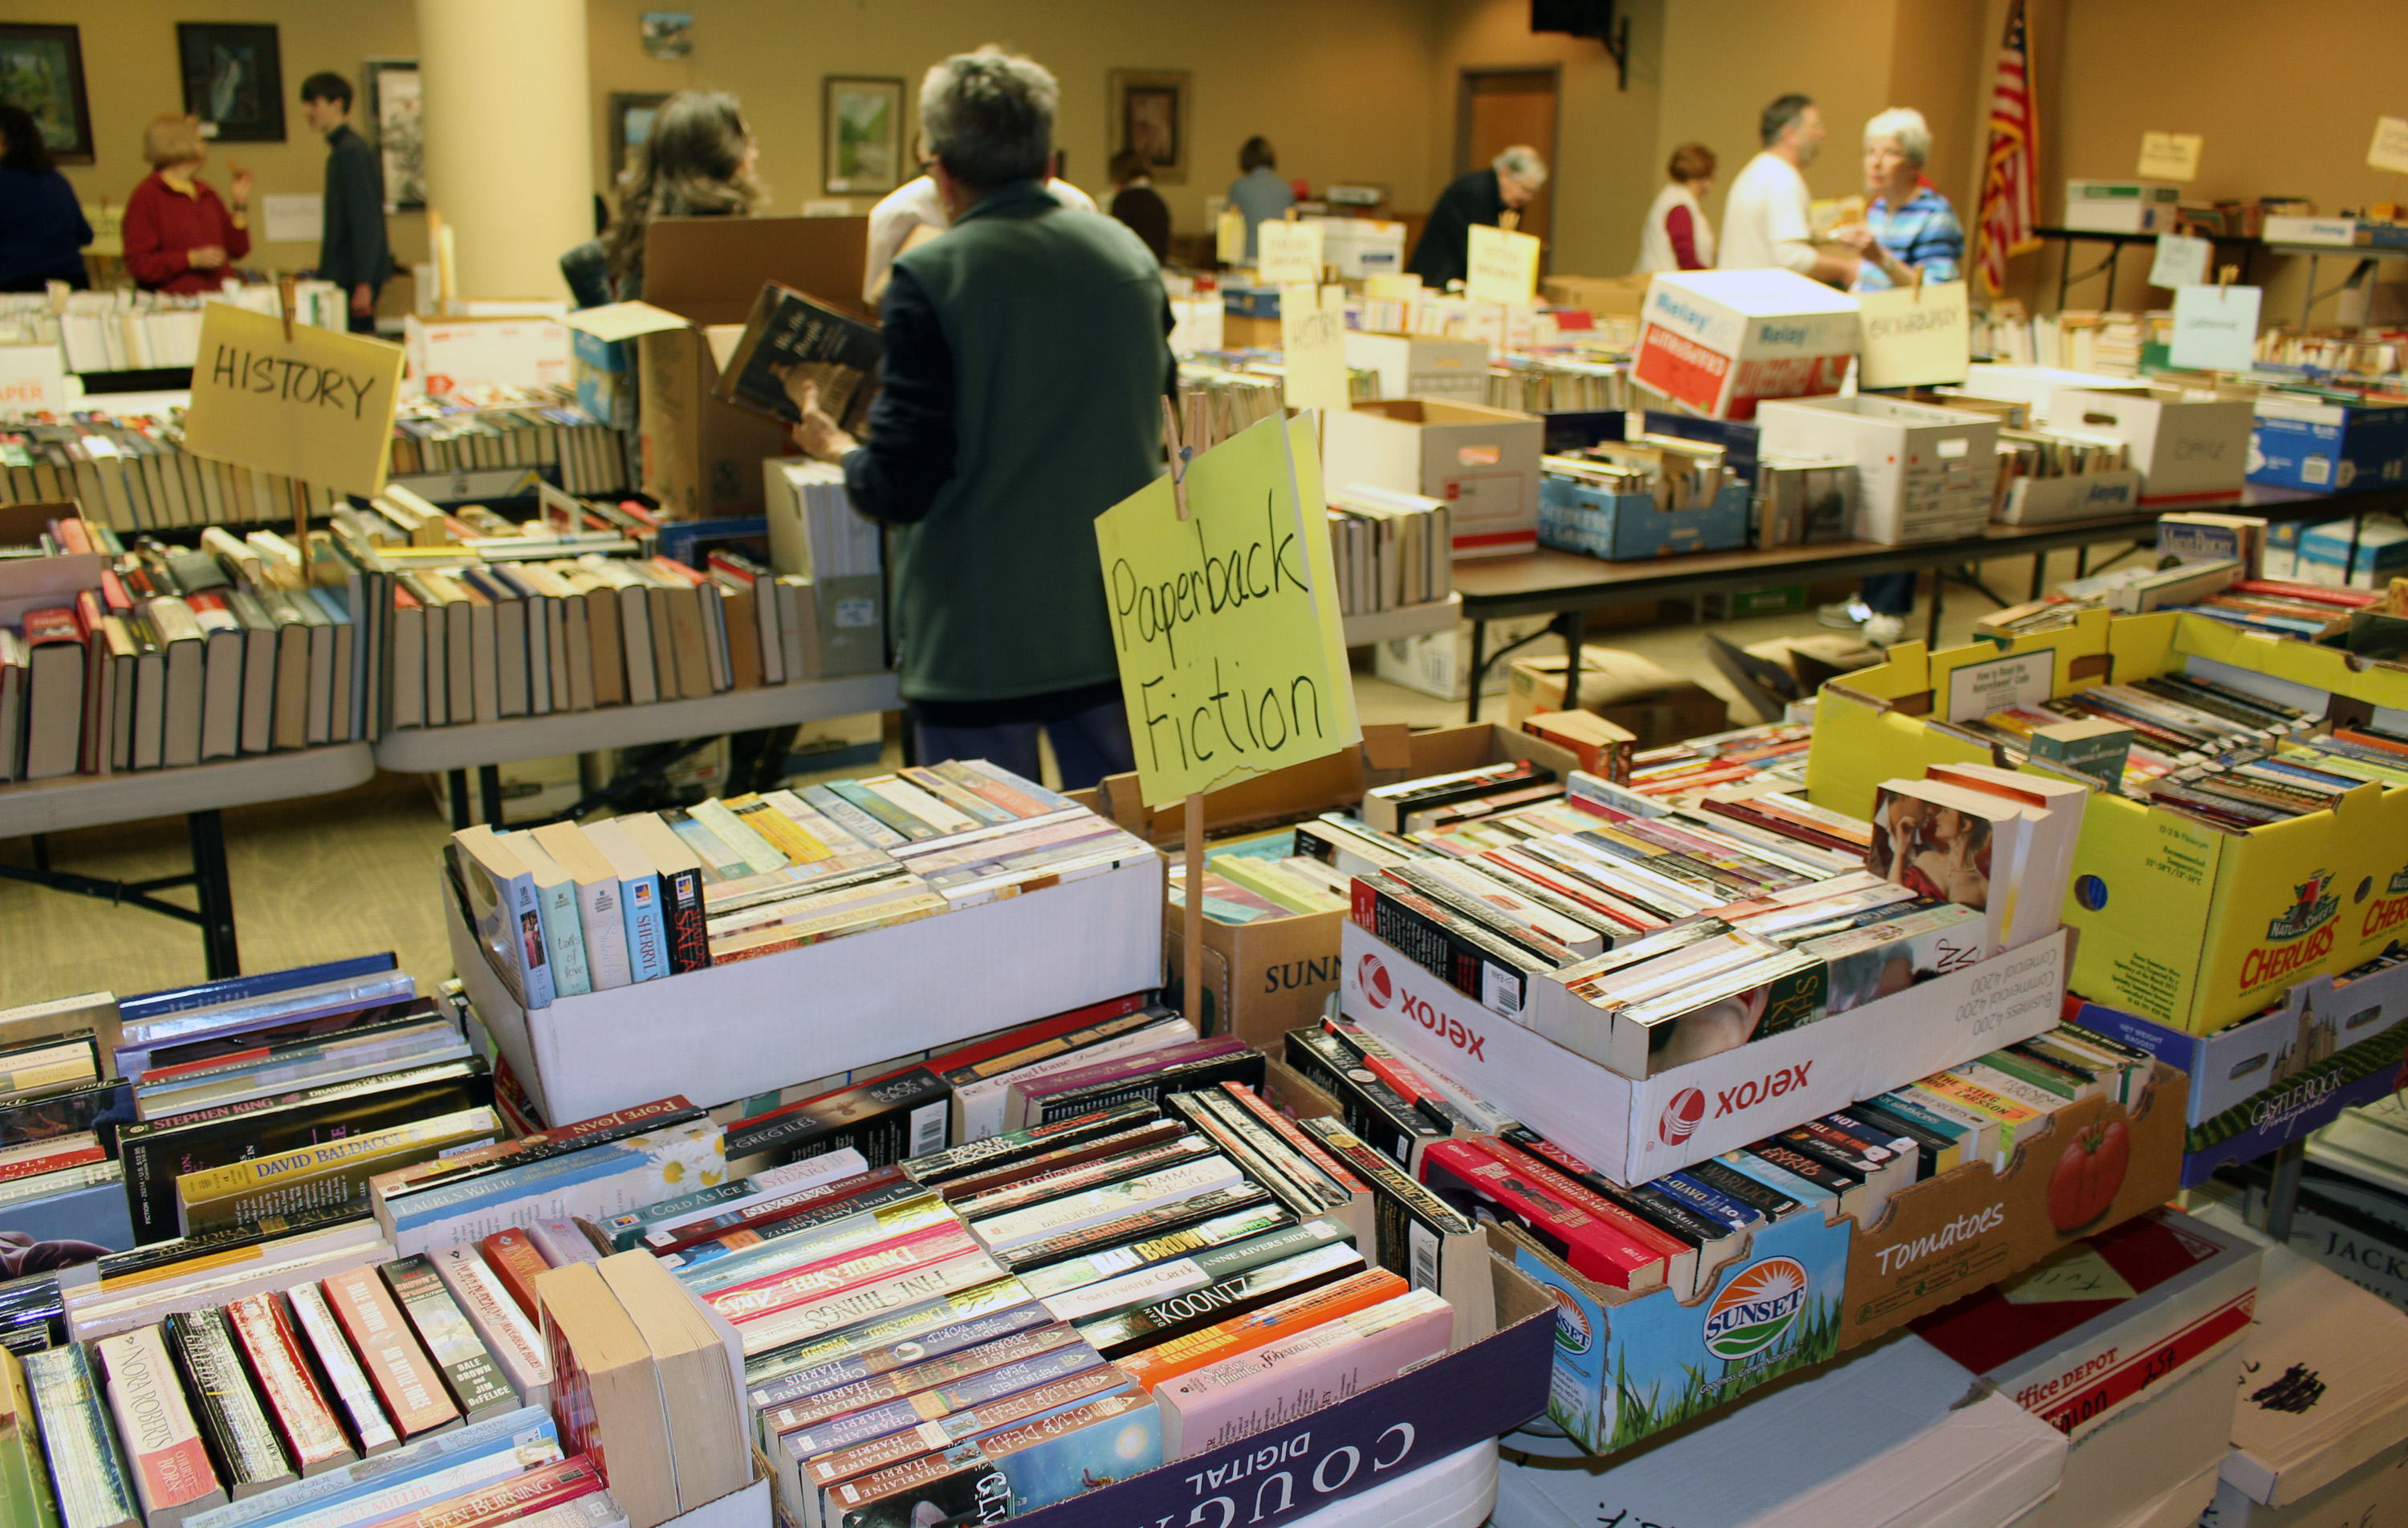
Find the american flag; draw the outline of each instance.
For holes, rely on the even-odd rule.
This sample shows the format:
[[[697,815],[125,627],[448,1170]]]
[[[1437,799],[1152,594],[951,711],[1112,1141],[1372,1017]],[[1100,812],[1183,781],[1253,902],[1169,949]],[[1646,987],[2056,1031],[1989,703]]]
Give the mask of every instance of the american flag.
[[[1986,290],[1994,296],[2004,290],[2008,257],[2038,248],[2037,133],[2023,0],[2013,0],[1998,60],[1989,121],[1988,143],[1978,224],[1978,263]]]

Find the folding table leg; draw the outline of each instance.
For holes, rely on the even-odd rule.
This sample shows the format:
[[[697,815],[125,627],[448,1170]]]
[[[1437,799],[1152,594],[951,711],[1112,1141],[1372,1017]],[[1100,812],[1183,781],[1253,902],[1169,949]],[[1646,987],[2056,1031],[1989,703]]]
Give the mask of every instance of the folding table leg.
[[[208,977],[213,980],[240,975],[232,897],[220,813],[213,809],[188,814],[188,827]]]
[[[497,832],[503,827],[501,782],[497,764],[479,765],[478,774],[480,803],[486,824]]]
[[[447,781],[450,809],[454,831],[460,831],[471,825],[472,821],[466,772],[461,769],[447,771]]]

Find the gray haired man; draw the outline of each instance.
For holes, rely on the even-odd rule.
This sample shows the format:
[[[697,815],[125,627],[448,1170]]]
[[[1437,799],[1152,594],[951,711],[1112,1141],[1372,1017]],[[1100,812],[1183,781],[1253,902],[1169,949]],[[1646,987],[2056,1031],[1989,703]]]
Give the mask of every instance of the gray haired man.
[[[1473,171],[1455,180],[1436,202],[1407,267],[1428,289],[1442,292],[1450,281],[1464,279],[1468,273],[1469,229],[1473,224],[1498,226],[1504,211],[1524,208],[1548,179],[1546,162],[1530,147],[1516,144],[1502,150],[1486,168]]]

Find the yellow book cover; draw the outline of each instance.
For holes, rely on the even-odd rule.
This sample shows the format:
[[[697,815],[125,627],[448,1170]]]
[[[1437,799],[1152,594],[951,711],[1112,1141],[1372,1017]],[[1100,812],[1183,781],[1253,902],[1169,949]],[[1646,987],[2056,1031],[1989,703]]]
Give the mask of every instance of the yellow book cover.
[[[347,1206],[366,1214],[369,1207],[367,1182],[377,1174],[424,1161],[463,1146],[491,1144],[504,1134],[499,1119],[490,1107],[478,1107],[179,1176],[176,1181],[180,1233],[185,1235],[328,1207]]]

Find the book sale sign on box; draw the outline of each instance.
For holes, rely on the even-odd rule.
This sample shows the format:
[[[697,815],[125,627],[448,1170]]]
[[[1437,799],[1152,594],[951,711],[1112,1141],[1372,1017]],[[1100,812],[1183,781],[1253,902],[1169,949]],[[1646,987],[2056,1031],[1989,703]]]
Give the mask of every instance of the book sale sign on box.
[[[1180,516],[1170,477],[1165,475],[1096,521],[1113,638],[1144,801],[1151,807],[1354,747],[1360,739],[1340,621],[1326,516],[1304,516],[1299,506],[1323,503],[1313,419],[1307,414],[1291,421],[1265,420],[1196,459],[1183,476],[1187,516]]]

